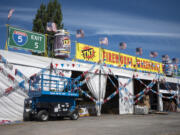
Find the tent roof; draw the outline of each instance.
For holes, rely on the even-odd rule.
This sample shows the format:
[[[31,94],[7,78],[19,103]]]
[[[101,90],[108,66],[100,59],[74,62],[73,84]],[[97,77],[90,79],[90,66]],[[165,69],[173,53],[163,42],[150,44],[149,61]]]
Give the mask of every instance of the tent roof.
[[[76,71],[80,71],[82,72],[87,71],[94,65],[92,64],[87,63],[72,61],[68,60],[64,60],[53,58],[44,57],[40,56],[31,55],[20,53],[7,51],[5,50],[0,50],[0,54],[4,57],[5,57],[8,62],[11,63],[16,64],[16,67],[27,75],[29,76],[32,75],[32,72],[38,72],[41,68],[45,68],[50,65],[51,62],[59,69]],[[151,80],[155,78],[156,75],[154,74],[138,72],[133,71],[120,68],[109,67],[103,66],[103,68],[106,73],[110,70],[107,69],[110,68],[113,74],[116,75],[124,77],[133,77],[133,75],[138,75],[138,78],[147,80]],[[175,83],[179,82],[177,78],[161,76],[161,78],[167,79],[166,80],[166,81]],[[98,68],[100,68],[100,65],[96,64],[95,68],[91,71],[93,72]],[[29,74],[27,73],[28,71],[29,73]]]

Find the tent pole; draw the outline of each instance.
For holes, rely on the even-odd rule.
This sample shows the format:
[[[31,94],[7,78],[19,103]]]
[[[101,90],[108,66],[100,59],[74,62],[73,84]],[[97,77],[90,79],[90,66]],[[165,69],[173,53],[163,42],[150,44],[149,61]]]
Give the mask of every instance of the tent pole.
[[[158,111],[163,111],[163,101],[161,96],[159,94],[158,96]],[[157,92],[160,93],[160,82],[161,84],[160,79],[158,79],[157,84]]]
[[[99,71],[99,95],[98,108],[98,112],[97,116],[101,116],[101,68]]]
[[[157,96],[158,98],[158,111],[161,111],[161,106],[160,102],[161,98],[160,100],[161,97],[159,95]],[[159,94],[160,90],[159,88],[160,88],[159,84],[160,86],[159,82],[160,83],[158,78],[157,85],[157,91]]]
[[[99,72],[99,97],[97,109],[97,116],[101,116],[101,52],[102,48],[100,43],[99,54],[99,69],[100,67]]]
[[[179,80],[178,78],[177,87],[177,99],[176,97],[177,102],[176,100],[178,107],[180,103],[180,102],[179,98],[180,100],[179,96],[180,98],[180,89],[179,84]]]

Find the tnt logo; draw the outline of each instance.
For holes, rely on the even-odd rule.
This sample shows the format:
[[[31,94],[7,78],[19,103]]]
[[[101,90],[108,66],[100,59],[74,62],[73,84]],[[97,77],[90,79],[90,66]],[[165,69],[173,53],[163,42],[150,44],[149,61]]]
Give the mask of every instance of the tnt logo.
[[[16,44],[20,46],[21,46],[25,45],[28,39],[28,37],[26,33],[18,31],[15,30],[13,33],[13,39]]]
[[[87,60],[92,59],[95,57],[95,53],[94,49],[87,46],[88,47],[84,47],[82,51],[81,51],[84,58],[85,59],[89,59]]]

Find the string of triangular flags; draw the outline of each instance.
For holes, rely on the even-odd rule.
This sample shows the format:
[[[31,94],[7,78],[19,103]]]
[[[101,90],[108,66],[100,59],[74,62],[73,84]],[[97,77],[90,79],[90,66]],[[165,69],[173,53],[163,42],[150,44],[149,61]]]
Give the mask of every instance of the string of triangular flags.
[[[19,83],[13,76],[8,73],[1,67],[0,66],[0,70],[3,75],[7,77],[12,81],[16,84],[15,85],[6,89],[4,94],[2,95],[6,95],[15,90],[19,88],[23,88],[24,90],[24,84],[29,82],[30,78],[28,78],[24,75],[17,69],[15,69],[15,75],[17,75],[23,79],[25,80]],[[139,93],[135,96],[133,97],[138,99],[134,102],[136,103],[142,98],[144,94],[146,94],[150,90],[154,93],[155,93],[164,98],[170,99],[175,97],[175,95],[174,95],[171,97],[166,97],[159,93],[151,89],[153,86],[155,82],[154,79],[148,86],[144,84],[140,79],[134,78],[140,81],[143,85],[145,85],[146,89],[145,89]],[[127,93],[128,91],[126,87],[132,80],[132,78],[128,80],[128,82],[123,85],[120,82],[120,86],[118,89],[117,87],[113,82],[109,76],[108,77],[113,85],[115,88],[116,86],[116,91],[113,93],[102,102],[105,103],[111,99],[117,94],[120,92],[120,95],[122,95],[121,90],[124,89]],[[54,69],[52,65],[51,63],[51,65],[37,73],[32,76],[38,76],[43,72],[48,69],[51,68],[53,69],[56,75],[64,76],[62,72],[58,72],[57,69],[58,64],[54,64],[56,65]],[[10,64],[8,62],[2,55],[0,55],[0,59],[4,65],[6,67],[11,70],[13,70],[13,66]],[[76,81],[79,81],[82,77],[86,76],[87,73],[92,71],[94,68],[96,64],[96,62],[91,68],[90,70],[83,73],[83,74],[76,78]],[[90,77],[89,78],[85,78],[85,80],[80,82],[79,86],[78,87],[82,86]],[[86,93],[86,92],[81,89],[79,89],[82,93],[89,97],[91,98],[89,99],[94,99]],[[113,74],[114,77],[117,78],[111,71],[110,68],[108,68],[110,73]],[[131,92],[130,94],[129,92],[129,96],[132,96]],[[94,72],[96,73],[99,71],[97,70]],[[105,65],[105,66],[107,65],[103,64],[101,65]],[[100,68],[102,68],[103,66]]]

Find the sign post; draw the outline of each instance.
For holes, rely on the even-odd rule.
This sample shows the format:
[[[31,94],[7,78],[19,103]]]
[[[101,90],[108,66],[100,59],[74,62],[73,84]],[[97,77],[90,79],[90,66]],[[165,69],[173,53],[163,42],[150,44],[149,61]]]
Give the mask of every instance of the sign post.
[[[33,32],[20,29],[10,26],[9,25],[8,34],[8,45],[9,47],[23,49],[33,51],[31,52],[41,53],[45,52],[45,35]]]

